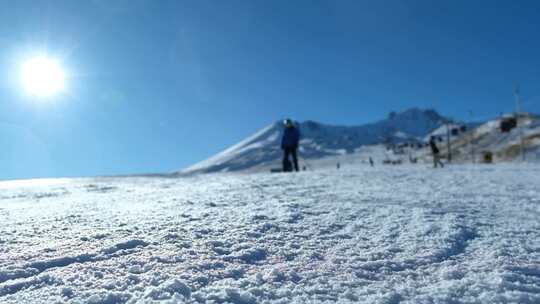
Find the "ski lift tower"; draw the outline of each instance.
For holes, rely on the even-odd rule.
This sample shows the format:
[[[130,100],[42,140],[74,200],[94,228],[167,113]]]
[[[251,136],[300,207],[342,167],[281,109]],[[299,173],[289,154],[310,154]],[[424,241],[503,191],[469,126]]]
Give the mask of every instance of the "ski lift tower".
[[[470,135],[470,139],[469,143],[470,147],[471,157],[472,163],[475,164],[475,156],[474,137],[474,130],[472,127],[470,131],[469,130]],[[472,110],[469,110],[470,120],[471,124],[473,120],[473,114]]]
[[[446,135],[447,143],[447,158],[449,163],[453,162],[452,161],[451,146],[451,140],[450,123],[452,122],[451,120],[447,120],[446,123],[446,127],[447,137]]]
[[[520,90],[519,85],[516,85],[514,92],[515,100],[515,107],[516,111],[515,116],[516,122],[516,126],[518,129],[520,140],[520,152],[521,160],[525,162],[524,143],[523,134],[523,130],[522,126],[519,125],[520,107]]]

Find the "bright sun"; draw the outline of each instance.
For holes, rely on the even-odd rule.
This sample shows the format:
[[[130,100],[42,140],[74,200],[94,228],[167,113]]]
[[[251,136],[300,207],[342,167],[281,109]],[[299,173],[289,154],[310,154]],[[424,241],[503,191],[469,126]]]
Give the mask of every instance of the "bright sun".
[[[29,94],[40,97],[48,97],[64,90],[65,74],[61,66],[54,60],[44,56],[42,57],[36,57],[27,61],[22,65],[21,72],[21,78],[24,88]]]

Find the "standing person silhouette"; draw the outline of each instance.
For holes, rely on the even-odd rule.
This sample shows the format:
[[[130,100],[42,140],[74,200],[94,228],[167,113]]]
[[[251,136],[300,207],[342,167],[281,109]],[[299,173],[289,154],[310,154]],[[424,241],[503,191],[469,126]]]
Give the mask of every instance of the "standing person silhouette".
[[[284,122],[285,129],[284,130],[281,143],[281,147],[284,153],[283,156],[283,171],[286,172],[292,171],[291,164],[289,159],[289,155],[292,155],[293,162],[295,171],[299,171],[298,163],[297,150],[299,145],[300,137],[300,132],[297,126],[296,127],[291,119],[285,119]]]
[[[439,167],[437,166],[440,165],[442,169],[444,166],[440,159],[440,152],[435,142],[435,137],[433,136],[431,136],[429,142],[429,143],[433,156],[434,169],[435,168]]]

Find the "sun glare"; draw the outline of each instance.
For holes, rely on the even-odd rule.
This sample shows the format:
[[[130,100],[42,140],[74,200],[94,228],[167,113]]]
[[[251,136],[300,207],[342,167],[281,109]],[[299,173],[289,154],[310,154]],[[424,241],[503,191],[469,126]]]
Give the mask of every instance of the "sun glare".
[[[64,89],[65,74],[62,68],[58,62],[48,57],[36,57],[27,61],[22,65],[21,72],[21,78],[23,86],[27,93],[39,97],[48,97],[60,92]]]

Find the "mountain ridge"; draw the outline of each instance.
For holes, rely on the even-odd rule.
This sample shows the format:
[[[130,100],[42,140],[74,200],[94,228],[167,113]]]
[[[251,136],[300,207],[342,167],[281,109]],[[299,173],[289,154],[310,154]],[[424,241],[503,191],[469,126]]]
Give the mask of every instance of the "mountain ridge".
[[[353,126],[332,125],[309,120],[298,123],[302,137],[300,144],[300,153],[304,158],[311,159],[321,158],[327,156],[347,154],[353,153],[363,146],[378,144],[397,144],[405,142],[421,143],[427,134],[450,120],[433,109],[410,108],[399,112],[390,112],[387,118],[370,123]],[[283,128],[281,121],[276,121],[236,144],[209,158],[180,171],[181,174],[221,172],[227,172],[245,170],[257,166],[274,164],[279,165],[281,156],[280,141]]]

